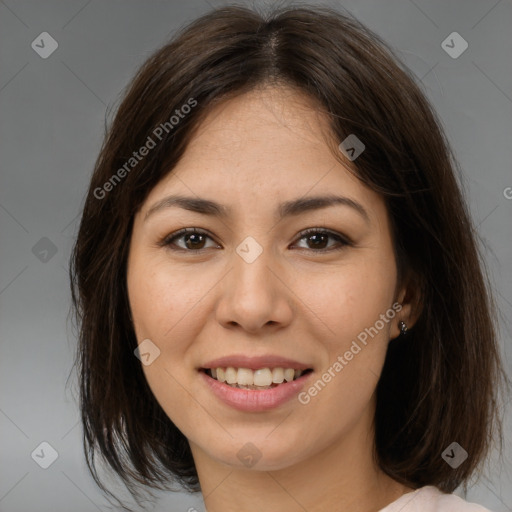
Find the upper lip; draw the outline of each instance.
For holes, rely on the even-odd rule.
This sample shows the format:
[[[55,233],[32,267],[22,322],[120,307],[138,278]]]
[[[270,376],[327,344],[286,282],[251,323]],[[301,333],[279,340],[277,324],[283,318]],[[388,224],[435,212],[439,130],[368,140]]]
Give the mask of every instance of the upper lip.
[[[290,368],[302,370],[312,369],[311,365],[306,364],[290,359],[274,355],[268,355],[251,357],[244,355],[233,355],[222,357],[206,362],[202,365],[201,369],[221,368],[231,367],[238,368],[245,368],[255,370],[266,368]]]

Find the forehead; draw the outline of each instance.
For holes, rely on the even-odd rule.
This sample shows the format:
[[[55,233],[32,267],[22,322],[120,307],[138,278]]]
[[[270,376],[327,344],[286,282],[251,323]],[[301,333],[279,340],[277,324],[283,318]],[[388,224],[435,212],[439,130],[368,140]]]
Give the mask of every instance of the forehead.
[[[304,193],[316,183],[328,188],[344,183],[345,187],[357,188],[364,187],[349,169],[350,162],[340,163],[344,156],[334,157],[332,148],[336,146],[327,116],[315,101],[303,93],[291,88],[274,86],[254,90],[225,101],[214,107],[196,129],[180,161],[160,184],[173,182],[179,188],[178,180],[173,180],[173,175],[178,175],[188,182],[200,183],[202,188],[228,186],[232,189],[240,184],[279,189],[285,188],[292,193]],[[333,145],[327,144],[330,137]]]
[[[213,108],[196,129],[179,162],[150,192],[141,210],[144,217],[157,202],[175,194],[216,201],[247,220],[259,218],[265,212],[275,212],[277,204],[311,196],[343,195],[365,205],[369,217],[385,225],[387,214],[383,199],[359,180],[349,168],[350,163],[341,155],[335,156],[332,149],[337,146],[329,125],[329,119],[320,106],[305,94],[286,87],[265,87],[224,101]],[[329,145],[329,136],[333,144]]]
[[[298,147],[305,145],[310,149],[312,145],[327,150],[324,134],[330,134],[327,116],[320,114],[320,109],[310,97],[292,88],[276,86],[256,89],[223,102],[212,109],[201,124],[187,148],[196,155],[209,151],[228,154],[235,161],[238,153],[242,159],[256,153],[261,157],[285,158],[297,151]]]

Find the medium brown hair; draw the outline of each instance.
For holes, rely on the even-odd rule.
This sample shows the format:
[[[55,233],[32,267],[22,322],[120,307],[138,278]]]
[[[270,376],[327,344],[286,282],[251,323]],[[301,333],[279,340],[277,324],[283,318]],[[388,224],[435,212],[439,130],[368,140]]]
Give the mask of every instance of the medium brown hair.
[[[383,196],[390,216],[400,277],[414,274],[422,300],[420,317],[407,335],[391,341],[377,389],[374,458],[382,470],[394,479],[413,488],[431,484],[448,493],[469,479],[486,456],[493,439],[502,439],[502,426],[498,411],[498,386],[506,379],[500,358],[495,329],[495,316],[484,265],[476,244],[476,234],[458,183],[459,170],[440,123],[409,71],[379,37],[350,17],[328,8],[304,7],[277,9],[265,15],[243,7],[221,7],[191,23],[146,61],[130,84],[107,133],[93,173],[70,266],[73,306],[79,328],[77,359],[80,387],[80,404],[87,464],[98,485],[111,495],[96,473],[95,456],[98,452],[136,497],[139,488],[168,489],[173,481],[189,491],[200,491],[197,474],[187,439],[170,420],[152,394],[134,350],[137,346],[127,294],[126,268],[133,218],[150,191],[178,162],[200,122],[217,103],[261,86],[278,83],[298,89],[314,101],[330,123],[332,139],[340,142],[354,133],[366,146],[351,168],[364,183]],[[132,169],[126,166],[134,151],[143,146],[156,128],[168,122],[160,140]],[[454,440],[470,454],[464,463],[453,470],[440,456]],[[192,99],[197,103],[171,129],[168,119]],[[332,150],[343,160],[335,145]]]

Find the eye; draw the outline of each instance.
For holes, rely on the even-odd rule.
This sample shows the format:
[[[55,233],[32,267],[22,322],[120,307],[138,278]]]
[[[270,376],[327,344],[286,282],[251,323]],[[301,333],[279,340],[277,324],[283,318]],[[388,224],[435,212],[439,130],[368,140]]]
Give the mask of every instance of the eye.
[[[310,228],[300,233],[300,237],[299,240],[305,240],[307,247],[302,247],[300,248],[311,249],[317,252],[325,252],[333,250],[339,250],[347,246],[353,245],[351,241],[346,237],[340,234],[323,229],[317,228]],[[335,244],[329,246],[329,238],[335,240]]]
[[[197,228],[184,228],[165,237],[158,245],[164,247],[168,247],[172,250],[180,251],[195,252],[210,248],[221,248],[213,239],[209,233],[204,230]],[[327,252],[333,250],[339,250],[347,246],[353,245],[351,241],[346,237],[340,234],[320,228],[310,228],[300,233],[299,241],[305,240],[306,247],[298,247],[301,249],[312,250],[315,252]],[[205,245],[209,239],[213,244],[209,246]],[[334,244],[329,244],[329,239],[334,240]]]
[[[220,247],[215,243],[209,247],[204,246],[207,239],[214,241],[206,231],[196,228],[183,228],[177,232],[173,233],[162,240],[159,244],[161,246],[168,246],[174,250],[182,250],[191,252],[194,251],[198,251],[212,247]],[[175,242],[182,242],[182,244],[177,243]]]

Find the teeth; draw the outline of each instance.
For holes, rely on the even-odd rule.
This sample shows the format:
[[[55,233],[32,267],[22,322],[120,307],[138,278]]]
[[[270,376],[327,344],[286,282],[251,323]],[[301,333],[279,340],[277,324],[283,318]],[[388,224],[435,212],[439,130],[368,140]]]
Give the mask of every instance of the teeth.
[[[272,381],[275,383],[282,383],[284,380],[284,369],[282,368],[274,368],[272,371]]]
[[[296,379],[302,375],[304,371],[291,368],[283,368],[279,367],[271,369],[267,368],[258,369],[254,371],[246,368],[240,368],[229,367],[225,368],[210,368],[211,376],[220,382],[225,382],[230,385],[246,389],[254,389],[259,387],[267,389],[284,382],[290,382]]]
[[[270,386],[272,383],[272,372],[267,368],[263,368],[265,369],[260,369],[253,372],[254,376],[254,385],[261,386]]]
[[[254,376],[252,371],[248,369],[244,368],[240,368],[238,369],[237,378],[237,383],[241,385],[251,385],[255,384],[254,380]]]
[[[228,384],[233,384],[237,383],[237,372],[235,368],[231,367],[227,367],[225,373],[225,379]]]
[[[293,380],[294,378],[295,373],[294,369],[288,368],[287,367],[284,371],[284,379],[288,382]]]

